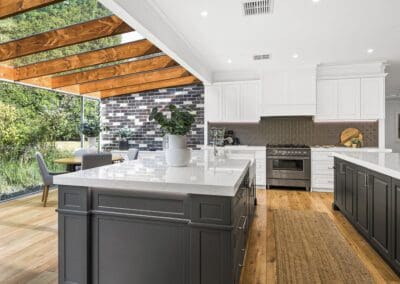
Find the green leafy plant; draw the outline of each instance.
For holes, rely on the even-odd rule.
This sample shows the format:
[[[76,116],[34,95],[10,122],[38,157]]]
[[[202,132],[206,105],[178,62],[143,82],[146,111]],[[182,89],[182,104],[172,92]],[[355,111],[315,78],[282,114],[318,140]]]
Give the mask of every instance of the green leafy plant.
[[[175,105],[171,104],[167,108],[171,113],[170,118],[164,114],[155,107],[152,110],[149,117],[150,121],[154,120],[160,125],[162,130],[167,134],[178,135],[186,135],[190,130],[192,125],[195,121],[195,115],[188,109],[181,108],[177,108]]]
[[[89,137],[98,137],[101,131],[100,123],[96,120],[93,120],[88,122],[83,122],[81,125],[81,133],[86,136]]]
[[[124,141],[128,140],[131,136],[133,132],[131,129],[124,127],[126,128],[122,128],[118,130],[118,135],[120,139],[120,140]]]

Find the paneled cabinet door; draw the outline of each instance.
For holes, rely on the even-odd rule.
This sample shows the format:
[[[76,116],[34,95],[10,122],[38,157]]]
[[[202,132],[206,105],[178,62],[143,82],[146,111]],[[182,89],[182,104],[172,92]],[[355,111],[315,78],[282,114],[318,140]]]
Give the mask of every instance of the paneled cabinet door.
[[[337,109],[337,115],[339,120],[354,119],[360,119],[360,79],[343,79],[336,81],[338,82],[337,104],[338,102]]]
[[[383,105],[385,101],[384,98],[384,87],[385,89],[384,82],[385,78],[362,78],[361,81],[361,119],[373,119],[384,118],[384,112]]]
[[[369,181],[368,179],[370,207],[369,211],[370,215],[370,235],[371,241],[375,248],[388,258],[389,258],[390,244],[390,226],[391,222],[390,205],[391,178],[374,172],[369,172]]]
[[[393,261],[395,265],[397,268],[398,272],[400,272],[400,180],[393,180],[391,200],[392,200],[392,204],[391,208],[393,221],[392,224],[393,224],[392,233],[392,255]]]
[[[355,220],[354,219],[354,203],[355,199],[356,179],[356,173],[355,168],[353,165],[346,163],[345,170],[345,182],[344,193],[345,197],[344,204],[345,211],[349,219]]]
[[[240,109],[240,85],[239,85],[234,84],[230,85],[226,84],[228,85],[222,85],[221,88],[222,91],[221,96],[222,117],[222,121],[232,122],[241,120]]]
[[[356,189],[356,210],[355,221],[356,225],[364,235],[365,237],[369,237],[369,232],[368,201],[368,188],[367,181],[368,177],[366,171],[362,168],[358,168],[356,171],[357,180],[356,181],[357,184]]]
[[[345,175],[345,165],[343,161],[336,159],[335,160],[335,185],[334,194],[335,202],[336,206],[337,206],[342,209],[344,208],[345,192],[345,180],[346,182]]]
[[[249,83],[243,83],[241,86],[241,91],[240,95],[241,99],[240,104],[240,115],[241,121],[248,122],[256,122],[260,120],[260,102],[261,104],[260,95],[260,86],[259,82],[251,82]]]
[[[207,121],[215,122],[223,120],[222,119],[222,108],[221,110],[222,105],[221,100],[221,87],[219,86],[206,86],[205,95],[205,116]]]
[[[337,119],[337,108],[338,102],[337,89],[338,87],[337,80],[319,80],[317,83],[317,115],[318,119],[324,119],[328,120],[333,119]]]

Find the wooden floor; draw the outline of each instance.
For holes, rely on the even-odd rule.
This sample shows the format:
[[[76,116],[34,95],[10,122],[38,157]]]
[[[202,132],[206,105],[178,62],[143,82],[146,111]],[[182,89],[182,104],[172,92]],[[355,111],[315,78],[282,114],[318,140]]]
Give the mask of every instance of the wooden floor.
[[[349,223],[340,212],[332,210],[331,206],[333,199],[333,194],[329,193],[312,193],[301,191],[269,190],[257,190],[258,204],[254,221],[250,229],[249,239],[244,269],[242,275],[241,284],[247,284],[276,283],[276,258],[274,228],[271,210],[282,208],[292,210],[309,210],[321,212],[326,212],[334,222],[344,237],[375,279],[376,283],[400,283],[400,279],[396,275],[391,269]]]
[[[0,282],[9,284],[16,283],[57,283],[57,220],[55,211],[57,196],[55,190],[49,194],[48,207],[42,208],[39,194],[0,204]],[[400,279],[393,272],[345,219],[340,213],[331,210],[332,194],[324,193],[310,193],[297,191],[271,190],[258,190],[258,205],[256,209],[256,216],[250,230],[248,246],[241,284],[259,284],[276,282],[276,261],[274,231],[274,226],[270,211],[279,208],[284,208],[292,210],[312,210],[328,213],[352,248],[372,274],[377,283],[400,283]]]

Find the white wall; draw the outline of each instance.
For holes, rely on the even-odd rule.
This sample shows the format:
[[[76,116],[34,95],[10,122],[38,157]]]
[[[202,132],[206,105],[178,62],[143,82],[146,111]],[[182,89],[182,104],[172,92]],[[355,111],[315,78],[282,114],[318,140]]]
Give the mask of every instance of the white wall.
[[[400,139],[398,139],[397,135],[398,127],[397,123],[397,119],[396,117],[399,112],[400,114],[400,97],[396,98],[386,99],[386,146],[387,148],[391,148],[394,152],[400,152]]]

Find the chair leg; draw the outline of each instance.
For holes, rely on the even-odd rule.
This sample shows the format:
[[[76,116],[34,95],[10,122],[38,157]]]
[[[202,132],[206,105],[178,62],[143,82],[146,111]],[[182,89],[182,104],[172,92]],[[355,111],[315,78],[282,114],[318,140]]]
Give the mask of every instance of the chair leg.
[[[47,184],[45,187],[44,203],[44,207],[46,207],[48,197],[49,187]]]
[[[46,186],[44,184],[42,192],[42,196],[41,200],[43,203],[44,199]]]

